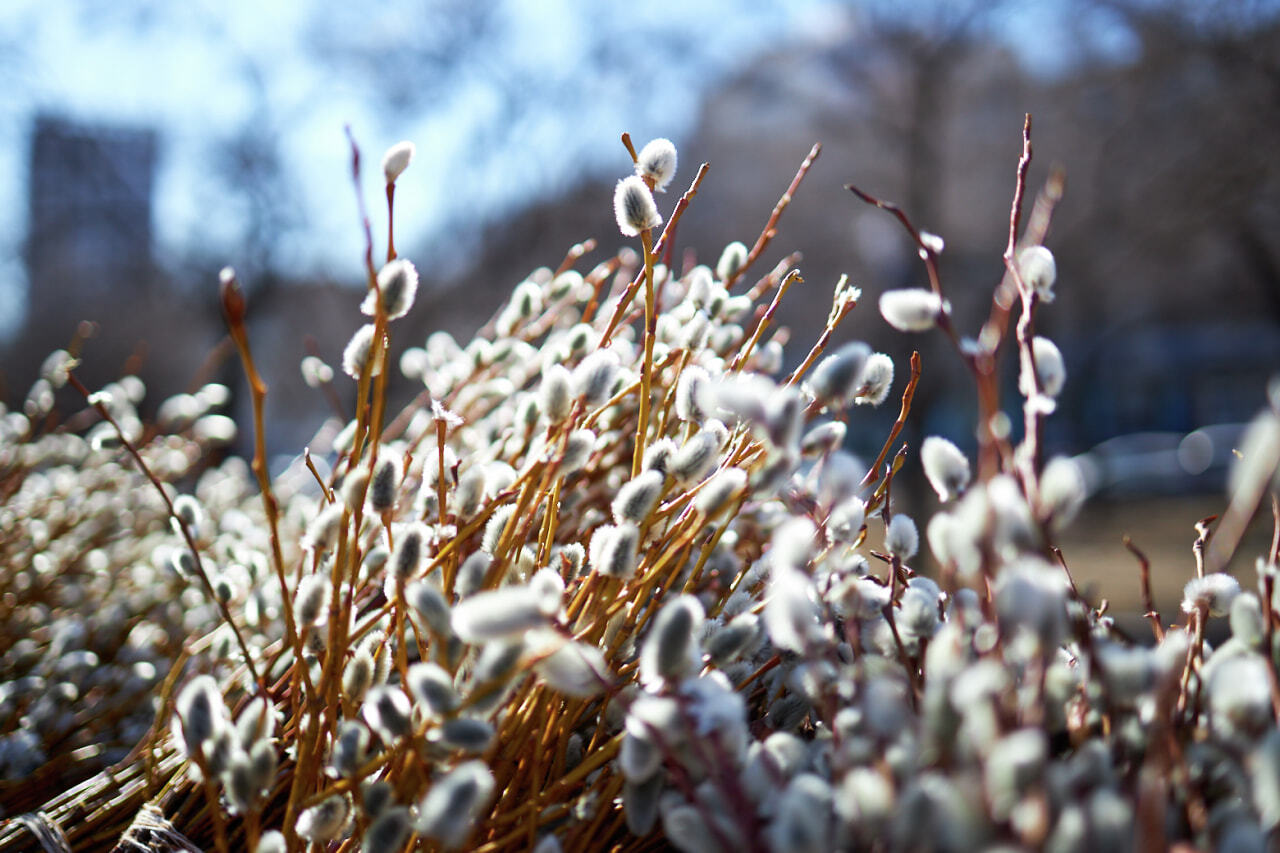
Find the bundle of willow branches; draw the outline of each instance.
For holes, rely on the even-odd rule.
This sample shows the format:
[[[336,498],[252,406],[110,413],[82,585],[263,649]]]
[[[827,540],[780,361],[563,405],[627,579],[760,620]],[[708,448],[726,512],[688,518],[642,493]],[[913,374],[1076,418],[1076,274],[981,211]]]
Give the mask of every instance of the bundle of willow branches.
[[[92,393],[77,381],[72,354],[55,353],[21,413],[6,413],[0,434],[6,638],[0,757],[7,820],[0,847],[66,849],[368,850],[690,850],[980,849],[999,844],[1070,851],[1173,844],[1261,849],[1280,821],[1280,755],[1274,597],[1277,547],[1260,559],[1257,594],[1219,570],[1275,480],[1280,457],[1280,392],[1248,432],[1233,479],[1233,502],[1216,529],[1203,526],[1179,623],[1151,611],[1155,645],[1135,644],[1077,590],[1054,538],[1084,501],[1084,479],[1071,459],[1042,460],[1038,436],[1067,377],[1057,347],[1033,331],[1036,311],[1054,298],[1055,259],[1041,244],[1062,183],[1053,177],[1021,230],[1030,127],[1027,123],[1001,280],[983,331],[971,340],[955,328],[935,265],[943,244],[891,204],[849,188],[900,219],[919,249],[929,287],[884,293],[879,313],[898,330],[945,334],[971,373],[979,404],[976,465],[947,437],[928,437],[918,455],[941,506],[923,529],[936,569],[924,575],[920,527],[894,504],[893,478],[909,458],[898,439],[921,374],[916,356],[896,386],[893,361],[861,343],[830,344],[861,292],[843,279],[835,286],[824,331],[801,359],[787,359],[774,312],[801,275],[786,262],[758,278],[750,274],[818,150],[809,155],[753,246],[728,245],[714,266],[671,267],[671,235],[706,174],[705,165],[665,219],[653,196],[674,178],[677,152],[665,139],[631,152],[636,172],[618,183],[614,205],[620,231],[640,243],[580,272],[589,244],[575,246],[558,269],[535,270],[470,343],[437,331],[395,365],[421,392],[404,410],[388,412],[389,342],[416,297],[417,271],[389,238],[380,268],[368,235],[366,323],[347,344],[340,373],[312,356],[301,365],[310,385],[354,383],[356,417],[330,427],[279,477],[267,473],[263,383],[253,362],[244,301],[232,270],[222,274],[222,302],[253,398],[254,460],[205,461],[235,435],[222,385],[166,400],[156,425],[143,426],[133,377]],[[844,449],[860,408],[896,397],[900,415],[869,465]],[[1024,420],[1020,438],[1000,406],[999,356],[1015,350]],[[389,215],[413,146],[399,144],[383,160]],[[52,392],[68,382],[84,391],[86,408],[53,425]],[[1203,639],[1208,620],[1229,613],[1232,638],[1214,651]],[[96,764],[111,766],[51,798],[49,787]]]

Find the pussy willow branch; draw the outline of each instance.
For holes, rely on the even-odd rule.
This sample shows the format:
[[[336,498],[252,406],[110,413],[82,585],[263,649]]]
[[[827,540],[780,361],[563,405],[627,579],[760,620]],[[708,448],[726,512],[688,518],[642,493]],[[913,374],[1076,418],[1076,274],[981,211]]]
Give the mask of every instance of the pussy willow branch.
[[[254,427],[254,456],[251,466],[259,487],[264,511],[270,530],[272,565],[279,583],[288,642],[300,653],[301,647],[293,616],[285,573],[279,533],[279,506],[272,487],[266,459],[264,407],[267,387],[256,367],[252,354],[245,325],[245,301],[233,274],[220,283],[221,300],[230,335],[237,349],[250,389]]]
[[[1041,444],[1044,419],[1048,415],[1037,399],[1041,391],[1033,347],[1035,310],[1039,302],[1037,292],[1023,280],[1017,261],[1017,235],[1021,220],[1027,173],[1032,157],[1031,132],[1032,119],[1029,113],[1025,115],[1022,139],[1022,152],[1017,164],[1014,196],[1011,205],[1008,239],[1003,258],[1006,269],[1014,284],[1021,301],[1021,312],[1016,328],[1021,373],[1031,384],[1025,389],[1024,412],[1024,453],[1019,454],[1023,491],[1033,504],[1038,496]]]
[[[1006,265],[1017,282],[1020,278],[1013,264],[1017,245],[1017,236],[1021,219],[1027,172],[1032,158],[1031,135],[1032,118],[1030,113],[1026,113],[1022,134],[1022,152],[1017,165],[1015,190],[1011,205],[1007,245],[1003,256]]]
[[[644,263],[645,313],[643,335],[643,360],[641,366],[641,384],[638,420],[631,473],[633,479],[638,476],[643,467],[644,452],[647,439],[652,393],[654,340],[656,336],[656,302],[653,277],[653,266],[654,254],[650,228],[641,232]]]
[[[847,184],[845,187],[866,203],[890,213],[900,222],[915,244],[921,258],[925,264],[931,289],[939,297],[943,296],[937,266],[937,252],[925,242],[921,234],[904,211],[896,204],[869,194],[853,184]]]
[[[103,402],[94,399],[91,393],[73,373],[68,373],[68,381],[86,400],[115,431],[122,444],[161,497],[173,526],[179,530],[189,551],[192,555],[197,574],[207,596],[217,609],[232,632],[244,658],[246,666],[264,699],[268,698],[266,686],[254,663],[246,643],[227,606],[215,593],[196,544],[189,528],[179,517],[162,483],[150,469],[132,442],[128,440],[119,424],[110,413]]]
[[[993,431],[993,420],[999,413],[999,389],[996,373],[998,351],[1007,323],[1009,309],[1001,295],[1005,286],[1003,279],[995,295],[992,317],[983,328],[977,351],[971,352],[962,344],[946,312],[939,317],[938,324],[973,376],[977,388],[979,407],[979,477],[987,480],[1000,469],[1002,461],[1013,458],[1004,440]],[[1021,219],[1027,172],[1031,159],[1031,115],[1026,113],[1022,135],[1023,145],[1017,168],[1014,197],[1011,206],[1009,236],[1004,257],[1007,272],[1005,278],[1013,281],[1018,293],[1023,294],[1023,315],[1019,325],[1019,345],[1034,377],[1034,356],[1030,353],[1033,327],[1034,292],[1028,297],[1016,265],[1017,232]],[[851,184],[846,187],[863,201],[891,213],[903,226],[917,247],[925,265],[933,293],[943,296],[934,252],[924,241],[908,215],[897,205],[878,198]],[[1022,478],[1029,499],[1034,498],[1039,451],[1039,438],[1044,414],[1028,400],[1024,411],[1028,427],[1028,452]],[[1034,208],[1030,230],[1038,245],[1047,229],[1051,213],[1062,192],[1062,174],[1056,170]]]
[[[837,297],[823,330],[800,365],[788,376],[783,385],[790,386],[800,381],[825,350],[839,325],[858,303],[857,298],[849,298],[841,299]],[[847,280],[847,276],[842,276],[840,288]]]
[[[730,372],[735,372],[741,369],[771,323],[776,313],[782,298],[793,283],[803,283],[803,279],[797,270],[791,270],[783,279],[769,305],[761,314],[753,332],[746,342],[740,349],[730,366]]]
[[[690,186],[677,203],[661,234],[652,247],[652,253],[656,255],[662,252],[683,214],[696,194],[709,168],[709,164],[703,163],[699,168]],[[607,346],[644,280],[644,272],[643,269],[625,290],[600,340],[599,349]],[[585,312],[583,322],[587,322]]]
[[[1151,622],[1155,638],[1158,643],[1163,640],[1164,633],[1159,612],[1155,606],[1150,583],[1150,563],[1147,557],[1133,542],[1127,535],[1123,539],[1124,546],[1132,553],[1139,564],[1139,573],[1140,588],[1145,617]]]
[[[801,183],[820,154],[823,146],[819,143],[815,143],[803,161],[788,187],[775,205],[763,229],[742,265],[724,281],[725,290],[730,290],[737,281],[758,259],[776,234],[777,225],[783,213],[791,202]]]
[[[1248,460],[1248,465],[1257,467],[1260,475],[1245,479],[1233,495],[1220,523],[1213,541],[1207,552],[1206,569],[1210,572],[1221,571],[1231,559],[1259,505],[1266,495],[1274,474],[1280,467],[1280,453],[1273,448],[1270,456]],[[1280,558],[1280,539],[1275,539],[1270,554],[1273,567]],[[1273,413],[1280,418],[1280,410],[1273,409]]]
[[[864,488],[879,480],[879,470],[887,457],[891,447],[903,428],[910,411],[915,391],[921,375],[921,361],[918,351],[913,351],[910,360],[910,376],[902,394],[900,411],[878,455],[860,484],[860,488]]]
[[[926,269],[932,291],[941,298],[944,296],[937,267],[937,253],[923,239],[920,232],[912,222],[909,216],[896,204],[877,197],[852,184],[846,184],[846,188],[862,201],[890,213],[900,222],[915,244]],[[959,337],[952,324],[948,313],[944,311],[937,317],[937,325],[947,336],[955,350],[977,378],[972,359],[961,345]]]

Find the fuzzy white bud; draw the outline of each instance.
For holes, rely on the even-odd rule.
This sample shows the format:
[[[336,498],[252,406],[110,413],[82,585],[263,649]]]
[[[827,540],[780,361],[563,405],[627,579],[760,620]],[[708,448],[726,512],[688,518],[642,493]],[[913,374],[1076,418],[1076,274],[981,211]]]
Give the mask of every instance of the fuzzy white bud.
[[[930,435],[921,445],[920,456],[925,475],[931,485],[938,494],[941,501],[946,502],[960,494],[967,486],[971,477],[970,462],[957,446],[945,438]]]
[[[677,152],[673,143],[665,138],[657,138],[646,144],[639,152],[635,166],[636,175],[649,180],[653,184],[655,191],[663,192],[674,176],[677,168]]]
[[[312,843],[324,843],[335,839],[342,830],[348,819],[350,808],[348,800],[341,796],[331,796],[318,804],[303,811],[297,819],[295,828],[299,836]]]
[[[575,396],[583,400],[586,405],[592,407],[601,405],[609,399],[614,380],[617,375],[619,364],[617,354],[610,349],[594,351],[583,359],[572,372],[572,383]]]
[[[1086,495],[1086,487],[1083,474],[1078,463],[1066,457],[1054,457],[1045,467],[1040,479],[1039,502],[1041,515],[1050,519],[1055,529],[1062,529],[1074,520],[1084,502]]]
[[[549,422],[556,425],[569,415],[573,401],[571,372],[561,364],[551,364],[544,370],[539,389],[539,402],[541,410],[545,413]]]
[[[1019,374],[1019,392],[1028,397],[1036,393],[1036,384],[1038,384],[1040,392],[1051,398],[1057,397],[1063,389],[1066,379],[1065,364],[1060,350],[1050,339],[1037,335],[1032,342],[1032,351],[1035,363],[1036,383],[1032,383],[1026,374]]]
[[[865,343],[853,342],[841,347],[820,362],[805,384],[807,389],[820,403],[839,407],[850,403],[858,390],[858,385],[872,351]]]
[[[346,507],[353,512],[362,507],[367,493],[370,479],[368,468],[362,466],[346,474],[343,479],[341,487],[341,496]]]
[[[492,563],[492,555],[484,551],[475,551],[464,560],[459,568],[455,585],[455,593],[462,598],[479,591],[483,584],[488,570]]]
[[[716,278],[721,281],[725,281],[736,275],[745,263],[749,255],[749,251],[745,244],[739,241],[733,241],[724,248],[716,266]]]
[[[344,349],[342,360],[343,371],[352,378],[358,379],[368,363],[374,342],[375,325],[371,324],[366,324],[356,331]],[[370,376],[377,376],[381,372],[383,360],[381,354],[370,368]]]
[[[605,525],[596,529],[591,537],[588,549],[588,561],[593,571],[608,577],[629,578],[635,571],[638,558],[639,530],[635,525],[627,523],[616,525]]]
[[[394,320],[406,315],[414,303],[419,282],[419,275],[414,265],[406,259],[398,258],[384,265],[377,275],[378,290],[369,289],[360,307],[361,312],[368,316],[375,316],[379,292],[388,320]]]
[[[851,544],[856,541],[865,522],[866,506],[862,500],[856,497],[850,497],[835,506],[829,514],[826,524],[827,530],[833,539],[841,543]]]
[[[879,298],[879,309],[885,320],[896,329],[905,332],[921,332],[929,330],[935,326],[939,317],[949,311],[949,303],[930,290],[914,288],[887,291]]]
[[[1057,273],[1055,257],[1045,246],[1029,246],[1018,252],[1017,261],[1020,276],[1024,285],[1037,293],[1041,301],[1049,303],[1054,301],[1053,287],[1055,283]]]
[[[462,600],[452,609],[452,629],[464,641],[470,643],[484,642],[497,638],[518,635],[529,629],[543,625],[547,619],[541,596],[527,585],[505,587],[477,593]]]
[[[426,580],[412,582],[405,590],[405,599],[415,612],[430,629],[441,637],[449,637],[452,628],[450,607],[443,593],[433,581]]]
[[[782,524],[774,531],[771,541],[771,547],[767,554],[775,567],[783,566],[801,568],[807,566],[813,556],[815,543],[818,539],[816,528],[810,520],[804,517],[792,517]]]
[[[1229,612],[1233,602],[1240,591],[1240,586],[1237,580],[1230,575],[1218,571],[1191,580],[1185,585],[1182,606],[1183,611],[1191,613],[1203,606],[1207,607],[1210,616],[1220,616]]]
[[[716,464],[720,443],[714,431],[710,429],[703,429],[690,438],[672,457],[670,469],[673,476],[684,482],[691,482],[702,479]]]
[[[1068,628],[1066,605],[1067,586],[1064,574],[1038,558],[1023,558],[1019,562],[1005,566],[997,578],[995,586],[995,599],[997,611],[1002,626],[1023,626],[1035,634],[1045,646],[1056,646],[1065,636]]]
[[[587,464],[595,448],[597,437],[593,431],[588,429],[579,429],[573,431],[567,438],[563,455],[560,466],[560,471],[566,475],[576,472]]]
[[[878,406],[884,402],[890,391],[894,375],[894,365],[890,357],[882,353],[875,353],[868,358],[858,383],[855,401],[858,405]]]
[[[832,452],[843,444],[847,431],[846,425],[838,421],[829,421],[815,426],[808,431],[801,440],[800,450],[802,457],[811,458],[827,455]]]
[[[441,740],[450,747],[466,752],[475,753],[484,751],[492,741],[495,731],[493,725],[484,720],[473,717],[454,717],[444,721],[440,728]]]
[[[799,654],[804,654],[809,643],[819,638],[821,633],[813,585],[807,575],[785,563],[776,563],[771,573],[763,614],[765,627],[773,644],[779,648]]]
[[[200,754],[205,745],[211,741],[216,733],[226,722],[226,709],[216,681],[212,677],[201,675],[191,680],[179,694],[175,704],[177,717],[181,724],[183,741],[188,754]]]
[[[416,575],[421,565],[429,533],[426,525],[419,522],[411,525],[397,540],[390,560],[392,577],[401,584],[407,582]]]
[[[702,664],[702,653],[696,638],[700,635],[705,615],[704,609],[696,597],[687,594],[677,596],[665,603],[659,612],[641,648],[639,667],[641,680],[646,683],[674,682],[691,675],[696,675]]]
[[[407,686],[415,698],[434,716],[443,716],[451,713],[459,707],[461,700],[454,686],[452,676],[436,663],[419,662],[411,666],[408,671]]]
[[[474,760],[462,763],[436,780],[419,806],[416,828],[423,836],[440,842],[447,849],[456,849],[465,842],[474,825],[476,817],[492,795],[494,784],[492,773],[482,761]]]
[[[197,536],[204,517],[203,509],[198,499],[190,495],[179,495],[173,502],[173,509],[174,513],[182,524],[189,529],[193,536]]]
[[[317,625],[325,615],[324,609],[329,589],[327,580],[323,575],[313,574],[305,577],[300,581],[294,595],[294,615],[296,623],[303,628]]]
[[[619,229],[624,236],[632,237],[637,236],[643,231],[657,227],[662,221],[650,190],[641,178],[633,175],[619,181],[615,189],[614,200],[615,215]]]
[[[394,506],[397,492],[400,485],[402,461],[396,454],[384,452],[377,462],[371,478],[367,495],[373,511],[380,514],[390,511]]]
[[[416,151],[415,145],[409,141],[401,141],[390,147],[383,156],[382,167],[387,184],[393,184],[410,164]]]
[[[372,684],[375,673],[375,664],[369,652],[363,649],[357,649],[350,660],[343,669],[342,682],[342,693],[350,702],[361,702]]]
[[[730,467],[719,470],[704,483],[694,499],[694,508],[707,517],[715,515],[721,508],[744,489],[748,482],[748,474],[740,468]]]
[[[362,714],[372,730],[388,744],[412,731],[411,715],[411,704],[406,694],[400,688],[380,685],[370,691],[362,707]]]
[[[495,510],[486,523],[482,537],[481,546],[482,550],[491,555],[495,554],[507,526],[515,509],[514,505],[508,504]]]
[[[612,678],[602,651],[595,646],[576,642],[565,642],[556,636],[559,647],[541,659],[534,667],[538,675],[555,691],[574,698],[586,698],[596,695],[610,685]]]
[[[654,510],[661,496],[665,478],[661,472],[654,470],[643,471],[619,490],[611,506],[615,522],[628,522],[638,525]]]
[[[893,516],[885,535],[885,548],[893,555],[902,560],[912,559],[918,551],[919,535],[915,522],[909,516],[899,513]]]
[[[379,814],[366,831],[363,837],[360,849],[365,853],[395,853],[402,850],[411,830],[409,811],[403,807],[391,807]]]
[[[699,366],[691,365],[683,369],[676,387],[675,409],[677,417],[684,421],[700,422],[707,417],[706,407],[703,403],[710,379],[708,372]]]
[[[671,460],[678,449],[675,443],[669,438],[663,437],[647,447],[643,464],[645,469],[660,472],[665,476],[669,471]]]

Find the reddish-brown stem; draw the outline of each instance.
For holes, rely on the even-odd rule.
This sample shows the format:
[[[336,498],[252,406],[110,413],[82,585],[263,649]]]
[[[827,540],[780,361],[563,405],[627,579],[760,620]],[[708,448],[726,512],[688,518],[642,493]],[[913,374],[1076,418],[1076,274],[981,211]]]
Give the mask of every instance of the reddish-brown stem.
[[[1195,558],[1197,577],[1202,579],[1205,574],[1205,554],[1206,548],[1212,536],[1211,525],[1217,519],[1217,515],[1211,515],[1197,521],[1195,525],[1197,537],[1193,544],[1193,553]]]
[[[783,213],[790,203],[807,173],[820,154],[823,146],[819,143],[815,143],[801,164],[791,182],[774,207],[769,218],[745,260],[723,283],[726,290],[731,290],[735,283],[756,261],[765,250],[775,235],[778,223]]]
[[[868,471],[860,485],[864,488],[876,482],[879,478],[879,470],[887,457],[891,447],[903,428],[910,411],[915,391],[921,375],[921,361],[918,351],[913,351],[910,360],[910,375],[902,396],[900,411],[880,452]]]
[[[943,296],[937,266],[937,255],[933,248],[926,243],[918,230],[904,211],[896,204],[879,198],[866,192],[853,184],[847,184],[846,188],[864,202],[883,210],[895,216],[913,240],[922,259],[925,264],[931,289],[939,297]]]
[[[1148,558],[1133,542],[1127,534],[1123,539],[1124,546],[1132,553],[1139,564],[1140,578],[1140,588],[1145,617],[1151,622],[1156,642],[1162,642],[1164,635],[1160,614],[1155,606],[1150,583],[1150,564]]]
[[[553,277],[561,274],[569,270],[586,254],[594,250],[597,245],[597,241],[593,238],[589,238],[572,246],[565,256],[561,263],[553,273]]]

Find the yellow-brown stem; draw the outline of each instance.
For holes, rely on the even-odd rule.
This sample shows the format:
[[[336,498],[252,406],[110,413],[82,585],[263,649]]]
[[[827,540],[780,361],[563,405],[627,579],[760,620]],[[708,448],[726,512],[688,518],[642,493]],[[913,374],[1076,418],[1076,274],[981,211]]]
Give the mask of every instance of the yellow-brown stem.
[[[645,320],[643,346],[644,352],[641,373],[641,390],[639,416],[631,474],[633,478],[639,474],[643,465],[644,450],[647,439],[653,368],[653,347],[656,334],[656,310],[653,277],[653,256],[652,237],[649,228],[641,232],[644,255]]]

